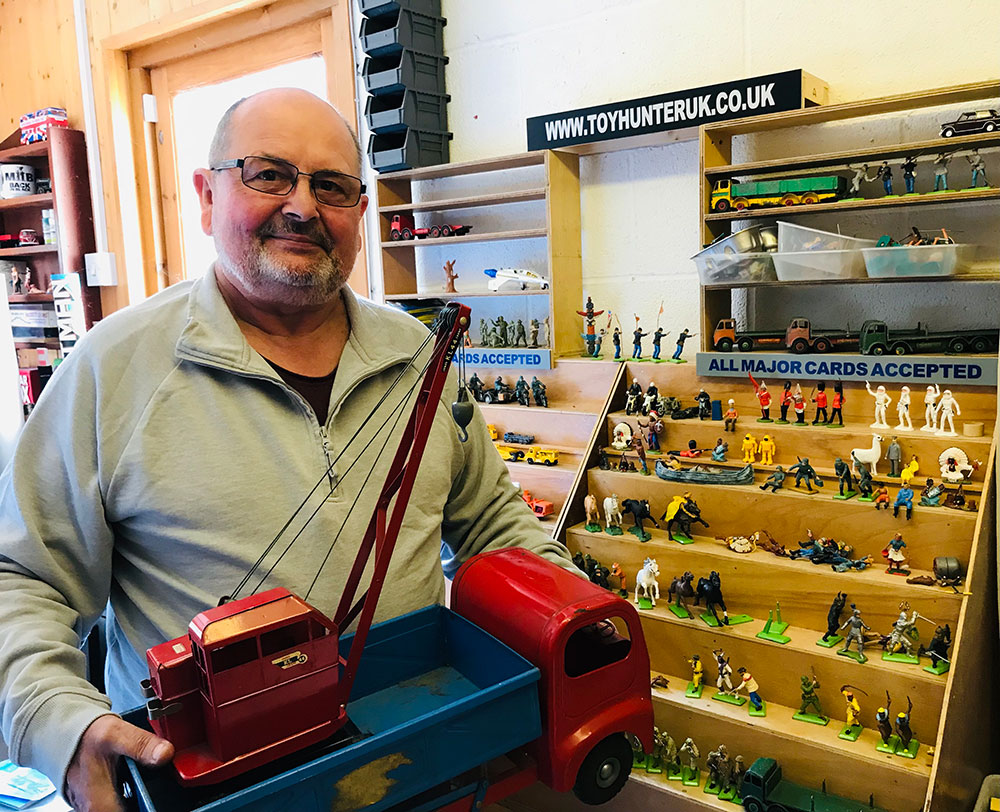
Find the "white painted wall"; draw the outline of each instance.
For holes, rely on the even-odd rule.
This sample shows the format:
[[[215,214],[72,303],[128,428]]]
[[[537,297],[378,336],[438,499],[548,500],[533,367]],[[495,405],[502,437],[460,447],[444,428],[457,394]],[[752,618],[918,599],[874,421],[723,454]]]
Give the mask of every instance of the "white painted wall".
[[[990,0],[954,0],[948,4],[919,0],[901,5],[893,0],[847,0],[834,4],[785,0],[703,0],[697,3],[661,0],[442,0],[445,28],[452,162],[524,152],[526,117],[800,67],[829,82],[832,104],[1000,77],[1000,4]],[[673,331],[698,325],[698,281],[690,256],[699,248],[697,146],[696,142],[582,158],[583,286],[598,306],[618,311],[626,328],[634,311],[653,324],[661,298],[665,303],[664,327]],[[823,325],[833,326],[864,310],[872,315],[934,322],[942,307],[967,309],[947,320],[976,326],[997,321],[998,293],[956,286],[896,285],[825,291],[821,303],[815,293],[782,293],[748,309],[752,326],[784,325],[791,315],[809,315]],[[778,142],[755,145],[761,155],[835,148],[839,142],[857,146],[936,136],[942,110],[926,116],[899,116],[865,128],[832,126],[804,135],[786,132]],[[508,250],[491,244],[418,251],[426,284],[438,284],[444,259],[458,256],[457,270],[471,276],[516,257],[531,267],[544,259],[544,242],[535,240]],[[963,238],[988,244],[983,257],[997,259],[1000,203],[963,209],[923,208],[911,222],[920,227],[953,226]],[[835,219],[812,214],[808,224],[866,236],[906,233],[911,223],[908,216],[875,217],[869,213]],[[538,204],[521,204],[516,217],[542,217]],[[953,180],[968,179],[963,158],[952,162]],[[458,213],[462,222],[478,222],[493,212]],[[989,168],[993,182],[1000,182],[1000,158],[994,153]]]

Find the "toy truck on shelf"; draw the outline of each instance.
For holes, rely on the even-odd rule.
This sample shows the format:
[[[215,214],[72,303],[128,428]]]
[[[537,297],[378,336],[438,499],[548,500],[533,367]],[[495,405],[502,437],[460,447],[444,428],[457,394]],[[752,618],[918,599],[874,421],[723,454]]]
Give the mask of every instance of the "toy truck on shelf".
[[[503,460],[508,461],[517,462],[524,458],[525,454],[525,450],[498,443],[495,446],[500,455]]]
[[[781,768],[773,758],[757,758],[744,775],[741,789],[742,803],[746,812],[885,812],[883,808],[875,806],[873,796],[866,802],[859,802],[828,794],[825,789],[818,791],[795,784],[782,778]]]
[[[759,207],[810,204],[840,199],[846,194],[847,182],[842,176],[818,176],[812,177],[781,179],[737,183],[727,179],[715,181],[711,195],[710,207],[713,212],[724,212]]]
[[[534,498],[529,490],[523,488],[521,497],[539,519],[543,519],[554,513],[554,506],[552,502],[545,500]]]
[[[962,353],[992,353],[997,351],[999,342],[997,328],[932,332],[918,324],[916,329],[900,330],[890,329],[884,321],[868,320],[863,323],[860,335],[860,353],[871,355],[929,353],[939,352]]]
[[[514,432],[505,432],[503,436],[504,443],[514,443],[518,444],[529,445],[533,443],[536,438],[532,435],[527,435]]]
[[[170,770],[150,770],[127,759],[129,791],[140,812],[192,809],[317,812],[398,808],[420,795],[419,809],[468,810],[473,802],[493,803],[537,780],[591,804],[605,803],[623,787],[634,761],[627,734],[637,736],[647,753],[653,749],[653,719],[648,660],[638,613],[629,602],[524,549],[505,549],[474,556],[457,571],[451,591],[453,609],[435,605],[370,627],[345,709],[350,721],[335,737],[263,770],[243,774],[221,785],[179,787]],[[231,742],[256,757],[254,747],[299,719],[311,734],[325,716],[344,712],[315,686],[330,684],[323,674],[338,673],[345,680],[353,635],[338,637],[327,618],[280,587],[203,612],[192,623],[188,634],[155,648],[157,689],[165,692],[124,717],[134,724],[173,734],[179,755],[187,742],[196,752],[209,753],[202,742],[218,737],[217,712],[240,718],[245,739]],[[246,705],[269,692],[286,694],[282,713],[253,711]],[[517,766],[488,780],[482,766],[506,753]]]
[[[393,215],[390,226],[390,239],[394,241],[403,240],[446,237],[463,235],[471,231],[472,225],[448,224],[435,224],[429,227],[415,228],[413,217],[407,215]]]
[[[735,347],[741,351],[747,352],[757,349],[789,349],[796,353],[818,352],[824,353],[836,350],[856,350],[859,345],[858,333],[847,330],[837,330],[823,329],[813,331],[810,321],[805,318],[794,318],[785,331],[737,331],[735,319],[727,318],[720,320],[713,334],[713,346],[717,351],[728,352]]]
[[[532,446],[527,451],[525,455],[525,459],[528,464],[542,464],[549,466],[558,464],[559,452],[553,449],[548,449],[537,446]]]

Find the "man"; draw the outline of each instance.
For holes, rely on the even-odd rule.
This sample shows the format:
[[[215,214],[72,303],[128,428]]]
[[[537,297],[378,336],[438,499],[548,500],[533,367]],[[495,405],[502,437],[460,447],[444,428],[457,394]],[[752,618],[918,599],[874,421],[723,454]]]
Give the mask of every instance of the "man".
[[[286,586],[332,616],[395,449],[393,410],[420,375],[428,350],[410,368],[405,365],[427,333],[417,321],[355,297],[344,283],[358,254],[364,197],[357,139],[331,105],[301,90],[260,92],[225,113],[210,150],[210,167],[194,173],[204,230],[214,238],[219,256],[210,273],[106,319],[83,339],[56,372],[23,431],[17,451],[0,480],[0,715],[13,760],[46,772],[78,810],[118,812],[112,770],[120,753],[154,766],[169,762],[173,747],[109,714],[140,705],[145,648],[182,634],[193,616],[231,592],[317,481],[323,483],[297,524],[317,508],[313,521],[261,587]],[[464,444],[450,419],[436,419],[428,443],[436,462],[420,467],[397,545],[376,619],[385,619],[444,599],[439,547],[443,538],[459,561],[486,548],[522,545],[573,568],[563,547],[547,538],[513,486],[477,411]],[[86,682],[80,644],[109,601],[108,700]],[[454,376],[441,395],[444,416],[458,395]],[[278,558],[272,555],[244,594],[249,594]],[[397,375],[402,384],[381,400]]]

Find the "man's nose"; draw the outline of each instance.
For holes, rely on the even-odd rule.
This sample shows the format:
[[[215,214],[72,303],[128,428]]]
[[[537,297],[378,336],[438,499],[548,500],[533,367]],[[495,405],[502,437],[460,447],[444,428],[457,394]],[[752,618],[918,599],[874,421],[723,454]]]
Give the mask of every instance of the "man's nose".
[[[282,213],[288,218],[299,221],[304,222],[318,217],[317,203],[312,191],[309,177],[300,175],[288,195],[283,198]]]

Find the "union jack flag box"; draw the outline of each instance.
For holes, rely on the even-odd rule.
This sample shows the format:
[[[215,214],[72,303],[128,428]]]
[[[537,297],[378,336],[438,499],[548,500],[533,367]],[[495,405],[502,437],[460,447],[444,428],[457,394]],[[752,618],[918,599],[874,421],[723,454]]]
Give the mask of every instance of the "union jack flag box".
[[[62,108],[48,107],[20,116],[20,143],[25,144],[46,140],[49,127],[68,127],[67,111]]]

